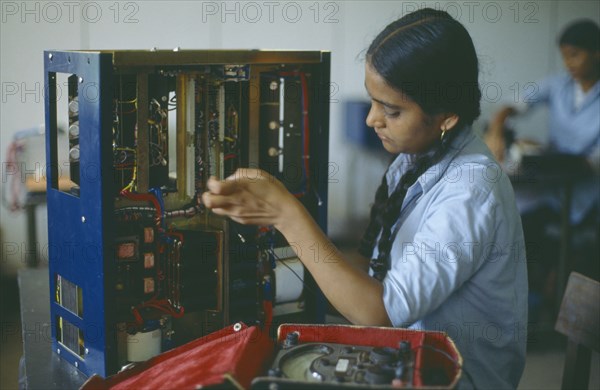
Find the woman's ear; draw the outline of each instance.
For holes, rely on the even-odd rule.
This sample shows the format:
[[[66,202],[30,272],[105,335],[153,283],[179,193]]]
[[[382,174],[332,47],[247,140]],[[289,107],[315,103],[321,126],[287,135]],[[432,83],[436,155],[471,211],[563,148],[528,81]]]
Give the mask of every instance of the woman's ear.
[[[457,114],[449,113],[445,114],[440,127],[445,131],[449,131],[453,129],[457,124],[459,120],[459,116]]]

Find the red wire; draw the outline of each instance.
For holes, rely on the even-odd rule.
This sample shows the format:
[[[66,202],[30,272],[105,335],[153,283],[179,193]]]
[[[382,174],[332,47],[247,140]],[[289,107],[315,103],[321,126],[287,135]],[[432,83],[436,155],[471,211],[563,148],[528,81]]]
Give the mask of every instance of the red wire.
[[[154,204],[156,215],[156,223],[160,230],[160,223],[162,216],[162,211],[159,203],[155,196],[148,194],[142,194],[134,193],[124,190],[120,194],[125,197],[132,200],[141,201],[148,201]]]
[[[305,167],[306,177],[306,191],[309,191],[310,182],[309,178],[310,178],[309,162],[308,162],[310,143],[310,135],[309,120],[308,109],[309,105],[308,94],[308,89],[307,80],[304,72],[301,72],[300,75],[302,87],[303,103],[304,110],[303,112],[304,134],[304,153],[303,158]]]
[[[308,106],[309,108],[308,85],[305,72],[291,71],[293,72],[280,72],[279,75],[284,76],[291,76],[300,77],[301,82],[303,105],[303,130],[304,134],[303,155],[303,160],[306,177],[306,188],[305,192],[293,194],[298,198],[299,198],[309,192],[310,182],[310,172],[308,159],[310,154],[310,136],[309,113]]]

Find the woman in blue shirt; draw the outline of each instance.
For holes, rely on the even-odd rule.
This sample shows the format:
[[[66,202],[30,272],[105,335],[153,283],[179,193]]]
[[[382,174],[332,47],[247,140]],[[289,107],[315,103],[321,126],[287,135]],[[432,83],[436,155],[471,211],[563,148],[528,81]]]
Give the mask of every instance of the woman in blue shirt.
[[[598,226],[600,219],[600,30],[593,20],[578,20],[567,26],[558,39],[559,47],[567,73],[552,76],[541,81],[534,92],[528,95],[524,109],[508,106],[500,110],[491,122],[485,139],[498,161],[504,161],[506,147],[504,133],[506,119],[516,114],[524,114],[545,104],[549,110],[548,151],[585,157],[592,173],[576,182],[572,191],[570,222],[574,225],[590,222]],[[545,231],[548,224],[552,222],[558,224],[560,220],[559,214],[562,206],[561,192],[553,185],[544,186],[542,182],[538,187],[523,189],[517,192],[527,242],[532,308],[540,306],[544,296],[547,305],[551,305],[554,300],[551,282],[554,278],[553,268],[557,261],[557,242],[549,241]],[[589,264],[577,264],[577,269],[597,278],[597,255],[589,257]]]
[[[504,134],[505,123],[508,118],[518,113],[523,114],[542,105],[549,107],[549,122],[548,149],[555,152],[585,156],[590,167],[596,174],[595,178],[578,184],[574,194],[571,220],[572,224],[579,224],[596,206],[596,213],[600,196],[600,189],[597,176],[600,170],[600,29],[593,20],[580,20],[569,25],[560,36],[558,43],[565,66],[568,72],[549,77],[540,82],[535,91],[527,96],[525,111],[511,106],[504,107],[495,116],[490,125],[486,141],[499,161],[503,161],[506,148]],[[558,210],[560,205],[556,198],[546,197],[547,203]]]
[[[471,38],[464,27],[445,12],[424,9],[405,16],[387,26],[369,46],[365,70],[365,86],[373,102],[366,122],[378,135],[385,149],[397,156],[388,169],[376,194],[369,225],[359,250],[371,260],[369,270],[356,268],[345,261],[301,204],[280,182],[262,171],[241,169],[224,181],[210,180],[203,201],[207,207],[240,223],[272,225],[284,235],[331,303],[352,323],[364,325],[396,326],[445,331],[454,339],[464,359],[464,369],[471,375],[473,383],[465,379],[463,384],[484,388],[516,388],[524,366],[527,314],[527,286],[522,231],[510,184],[482,141],[472,134],[470,126],[479,113],[478,61]],[[332,248],[319,259],[313,258],[315,245],[319,248]]]

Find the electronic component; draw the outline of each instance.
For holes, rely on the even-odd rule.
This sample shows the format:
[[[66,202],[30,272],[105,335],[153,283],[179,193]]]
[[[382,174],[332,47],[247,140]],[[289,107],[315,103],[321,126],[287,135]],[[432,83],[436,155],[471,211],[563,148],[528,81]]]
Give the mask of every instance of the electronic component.
[[[242,167],[258,167],[275,175],[302,203],[325,231],[327,210],[327,182],[328,140],[329,52],[240,51],[45,51],[47,155],[49,245],[66,251],[51,251],[49,262],[51,287],[56,293],[51,302],[54,350],[86,374],[110,375],[132,361],[140,361],[235,322],[277,321],[287,319],[306,322],[323,321],[323,300],[314,283],[281,234],[270,228],[243,226],[207,211],[200,201],[210,175],[223,179]],[[58,139],[58,116],[68,116],[68,140]],[[67,171],[73,183],[67,192],[58,187],[58,177]],[[66,75],[66,83],[56,81]]]
[[[408,341],[400,343],[399,348],[385,347],[372,347],[327,343],[314,343],[298,344],[297,334],[292,333],[287,336],[270,369],[268,375],[272,377],[287,379],[297,385],[315,383],[324,383],[354,385],[386,385],[391,386],[393,382],[399,387],[413,387],[412,374],[414,367],[414,357]],[[286,388],[284,381],[281,388]]]

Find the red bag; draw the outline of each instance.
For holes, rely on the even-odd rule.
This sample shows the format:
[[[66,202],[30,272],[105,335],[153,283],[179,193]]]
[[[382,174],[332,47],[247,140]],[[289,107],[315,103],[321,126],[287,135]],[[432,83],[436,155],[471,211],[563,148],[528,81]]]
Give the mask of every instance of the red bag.
[[[267,331],[255,326],[249,327],[242,324],[236,324],[159,355],[145,362],[140,363],[111,377],[104,379],[97,375],[90,378],[83,386],[82,390],[135,389],[196,389],[203,387],[250,388],[251,384],[258,388],[270,388],[269,383],[278,383],[283,388],[305,388],[308,384],[283,378],[262,377],[267,371],[275,355],[275,349]],[[298,344],[311,343],[327,343],[374,347],[398,347],[399,341],[409,341],[414,355],[414,388],[431,389],[455,388],[461,376],[462,359],[453,342],[444,332],[419,331],[396,328],[368,327],[345,325],[318,325],[284,324],[279,327],[277,338],[279,344],[283,343],[288,333],[298,332]],[[432,368],[443,370],[449,384],[442,386],[425,386],[421,373]],[[343,385],[327,384],[327,388],[343,387]],[[377,385],[379,389],[392,387]]]

